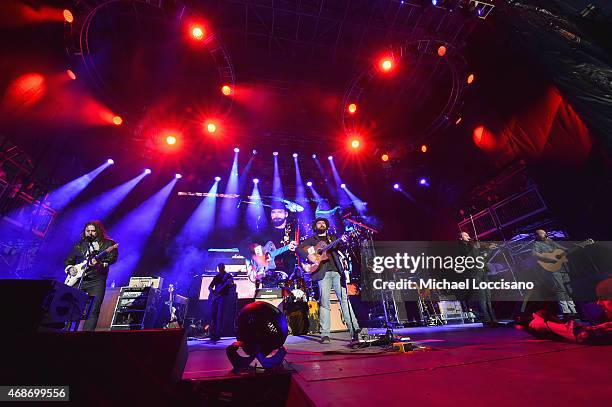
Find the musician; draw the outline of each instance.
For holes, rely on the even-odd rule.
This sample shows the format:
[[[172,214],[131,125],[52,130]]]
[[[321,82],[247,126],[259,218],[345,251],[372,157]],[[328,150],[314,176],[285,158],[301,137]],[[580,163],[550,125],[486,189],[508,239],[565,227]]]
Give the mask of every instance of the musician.
[[[211,309],[210,338],[211,341],[216,341],[220,340],[220,335],[223,324],[223,311],[228,297],[230,293],[230,287],[234,285],[234,283],[232,275],[226,272],[224,263],[219,263],[217,266],[217,273],[209,285],[209,298],[212,298]]]
[[[479,289],[472,291],[476,294],[479,306],[481,319],[484,326],[495,327],[499,325],[492,307],[490,290],[487,288],[485,289]],[[479,256],[486,257],[488,254],[482,245],[478,242],[474,243],[468,233],[463,231],[459,233],[459,256],[469,256],[475,258]],[[487,270],[482,268],[476,268],[469,270],[472,279],[475,280],[477,285],[481,282],[488,282]]]
[[[343,317],[348,327],[351,337],[355,339],[360,330],[357,320],[348,300],[346,288],[347,283],[338,252],[337,247],[327,252],[332,255],[330,260],[321,265],[320,269],[311,276],[312,281],[317,281],[320,293],[320,305],[319,312],[321,336],[321,343],[330,343],[330,327],[331,323],[330,316],[330,301],[331,289],[333,288],[340,302]],[[312,246],[315,246],[322,241],[326,244],[336,240],[336,237],[327,233],[330,225],[328,219],[320,217],[315,219],[312,227],[315,234],[302,242],[297,249],[299,255],[309,260],[314,253]],[[346,237],[342,236],[342,240],[346,243]],[[306,246],[311,248],[307,251]]]
[[[565,262],[558,271],[552,273],[547,271],[539,274],[549,278],[548,282],[549,287],[553,292],[554,297],[558,304],[560,313],[564,319],[570,319],[578,314],[571,296],[572,291],[569,270]],[[536,239],[532,248],[531,254],[536,260],[548,262],[554,262],[554,260],[543,254],[552,252],[559,249],[566,253],[567,249],[550,238],[545,230],[539,229],[535,231]]]
[[[83,326],[83,330],[88,331],[93,331],[96,327],[101,305],[103,301],[106,287],[106,283],[110,265],[114,264],[117,260],[118,256],[118,251],[116,248],[101,257],[100,262],[93,259],[90,260],[90,267],[80,283],[80,289],[89,295],[95,297],[89,317]],[[76,270],[73,266],[82,262],[86,259],[96,255],[112,246],[116,243],[107,236],[104,226],[100,221],[95,220],[85,224],[81,237],[78,243],[73,247],[72,251],[65,261],[66,268],[66,272],[73,276],[77,274]]]
[[[271,222],[271,226],[245,239],[240,245],[240,251],[248,260],[262,248],[260,247],[270,241],[274,244],[277,249],[285,246],[289,246],[289,250],[275,258],[275,270],[278,272],[270,272],[260,280],[261,287],[266,288],[277,287],[280,281],[293,273],[297,264],[297,259],[295,253],[299,231],[297,226],[289,223],[289,213],[283,203],[279,201],[273,201],[271,205],[270,218]]]

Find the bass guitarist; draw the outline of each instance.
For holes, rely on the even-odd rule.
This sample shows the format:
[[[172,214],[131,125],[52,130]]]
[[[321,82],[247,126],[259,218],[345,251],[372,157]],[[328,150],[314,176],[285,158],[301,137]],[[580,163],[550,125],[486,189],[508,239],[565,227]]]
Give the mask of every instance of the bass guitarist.
[[[95,297],[90,314],[83,327],[84,331],[94,331],[96,327],[102,302],[104,298],[109,267],[117,261],[118,253],[115,242],[107,236],[103,224],[99,221],[91,221],[85,225],[79,241],[73,248],[72,251],[65,261],[66,269],[66,273],[72,276],[76,276],[77,271],[74,266],[86,260],[89,262],[87,269],[79,283],[78,287],[89,295]],[[95,256],[105,251],[108,253],[99,256]],[[95,257],[100,258],[97,261]]]
[[[333,288],[340,302],[342,312],[345,322],[348,327],[351,338],[355,339],[360,329],[356,318],[348,300],[345,274],[337,252],[338,246],[336,246],[326,252],[330,259],[320,265],[311,276],[312,281],[318,282],[320,297],[319,317],[320,323],[321,343],[330,343],[330,328],[331,324],[330,315],[330,301],[331,289]],[[329,226],[329,221],[325,218],[319,217],[313,222],[312,227],[316,234],[306,239],[298,246],[297,251],[300,256],[314,263],[314,256],[318,254],[315,247],[322,242],[326,245],[336,240],[335,236],[328,234]],[[346,242],[347,238],[343,235],[342,242]]]
[[[220,340],[223,323],[223,312],[227,302],[228,297],[230,293],[230,287],[234,285],[234,281],[232,275],[226,272],[224,263],[218,263],[217,268],[218,273],[212,280],[208,288],[210,293],[208,298],[212,298],[211,307],[210,340],[214,342]]]

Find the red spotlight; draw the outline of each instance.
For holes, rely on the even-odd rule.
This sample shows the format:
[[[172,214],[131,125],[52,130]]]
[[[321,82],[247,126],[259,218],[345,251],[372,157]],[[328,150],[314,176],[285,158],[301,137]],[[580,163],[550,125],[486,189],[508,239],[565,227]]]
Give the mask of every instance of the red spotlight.
[[[67,72],[68,77],[72,80],[76,80],[76,75],[71,69],[67,69],[66,74]]]
[[[354,150],[358,149],[361,145],[361,143],[359,139],[355,138],[353,138],[350,143],[351,148]]]
[[[166,136],[165,139],[166,144],[171,145],[175,145],[177,141],[176,137],[174,135],[170,134]]]
[[[64,20],[68,23],[71,23],[75,20],[71,11],[67,9],[64,9],[63,12],[63,16]]]
[[[352,104],[349,104],[347,109],[350,114],[354,114],[355,113],[357,109],[357,105],[354,103],[350,103]]]
[[[114,124],[118,126],[122,124],[123,120],[120,116],[116,115],[115,115],[112,120]]]
[[[427,145],[422,145],[421,147],[421,151],[422,153],[426,153],[428,149]]]
[[[482,142],[484,130],[484,126],[479,126],[475,128],[473,132],[473,140],[476,145],[480,146]]]
[[[204,37],[205,32],[203,27],[198,25],[194,25],[191,29],[191,34],[194,39],[198,41],[201,41]]]
[[[387,72],[388,72],[393,69],[394,65],[392,58],[388,57],[384,57],[379,60],[379,66],[382,71]]]
[[[228,85],[223,85],[221,89],[222,93],[226,96],[230,96],[232,92],[232,88]]]
[[[475,75],[472,73],[470,73],[467,77],[466,82],[467,80],[467,84],[471,84],[473,83],[475,79]]]
[[[446,54],[447,50],[445,46],[444,47],[443,45],[438,48],[437,52],[440,57],[442,57]]]
[[[210,121],[206,122],[206,128],[207,132],[213,134],[216,132],[217,128],[216,124],[214,122]]]
[[[384,153],[386,154],[382,154],[381,159],[384,163],[385,162],[389,161],[389,157],[390,158],[388,154]]]

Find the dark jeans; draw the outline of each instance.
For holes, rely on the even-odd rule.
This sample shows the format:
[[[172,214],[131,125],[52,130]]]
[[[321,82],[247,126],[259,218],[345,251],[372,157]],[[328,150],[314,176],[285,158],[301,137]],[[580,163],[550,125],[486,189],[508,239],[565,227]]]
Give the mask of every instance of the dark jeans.
[[[100,311],[101,305],[103,301],[106,287],[106,276],[102,277],[98,277],[90,280],[83,280],[81,287],[81,290],[94,297],[93,304],[89,317],[83,325],[83,331],[94,331],[96,327]]]
[[[220,338],[223,325],[223,311],[225,303],[226,303],[227,295],[223,295],[213,299],[211,303],[211,311],[210,334],[210,338]]]
[[[478,302],[480,313],[481,320],[486,323],[496,321],[495,314],[492,307],[491,298],[491,292],[488,288],[486,289],[477,289],[473,291],[474,294]],[[474,276],[475,283],[478,284],[481,282],[489,282],[488,277],[484,271],[477,271]]]

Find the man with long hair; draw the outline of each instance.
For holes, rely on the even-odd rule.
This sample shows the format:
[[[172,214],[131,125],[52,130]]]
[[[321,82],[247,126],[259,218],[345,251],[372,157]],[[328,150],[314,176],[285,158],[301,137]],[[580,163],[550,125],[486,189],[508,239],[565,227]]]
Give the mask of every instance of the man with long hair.
[[[109,272],[109,266],[117,261],[118,256],[118,252],[116,248],[105,254],[98,260],[94,259],[93,257],[112,246],[116,243],[107,236],[104,226],[101,221],[91,221],[86,223],[82,232],[80,238],[65,261],[66,268],[66,272],[74,276],[77,272],[73,266],[89,258],[89,266],[80,283],[80,288],[90,296],[95,297],[89,317],[83,326],[83,330],[88,331],[93,331],[96,327],[102,302],[104,298],[107,277]]]

